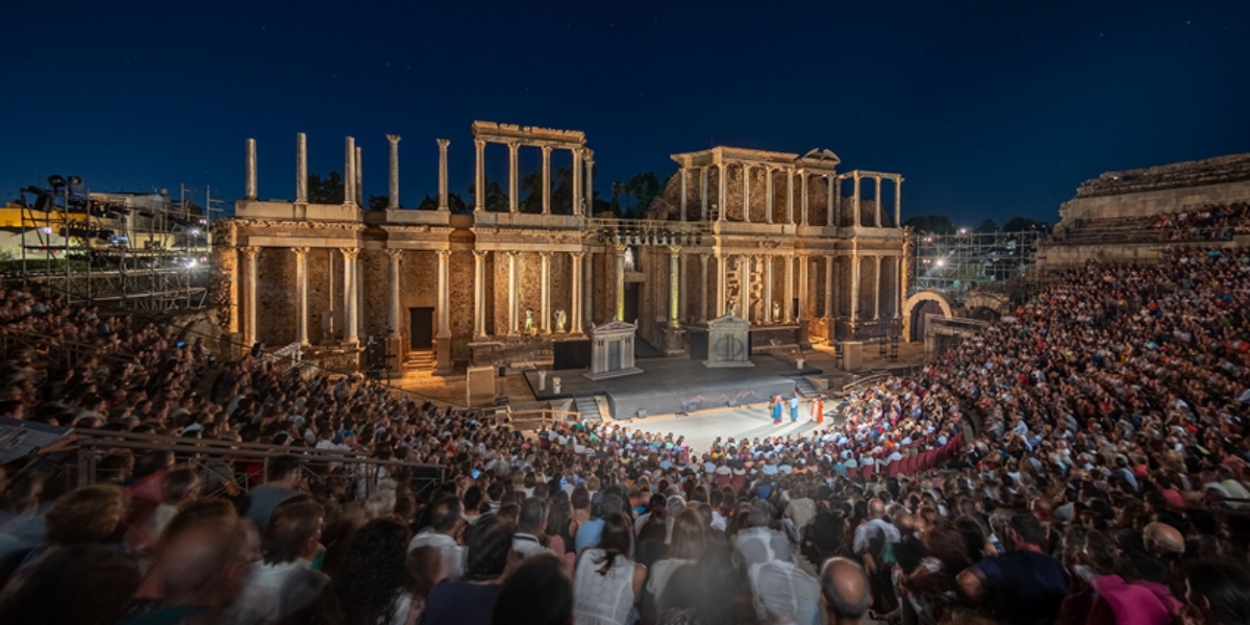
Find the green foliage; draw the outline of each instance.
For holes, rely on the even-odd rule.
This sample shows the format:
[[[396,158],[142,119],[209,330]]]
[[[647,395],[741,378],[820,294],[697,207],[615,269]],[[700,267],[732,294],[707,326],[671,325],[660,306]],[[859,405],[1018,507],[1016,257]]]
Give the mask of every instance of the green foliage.
[[[323,178],[320,174],[313,173],[308,175],[308,202],[315,204],[342,204],[344,200],[344,183],[338,171],[332,171]]]
[[[389,196],[369,195],[366,200],[366,209],[370,211],[385,210],[389,205]]]
[[[418,210],[437,210],[438,206],[438,198],[426,194],[416,208]]]
[[[978,233],[992,233],[997,232],[998,228],[994,220],[987,218],[981,222],[981,224],[976,227],[974,231]]]
[[[908,219],[904,222],[904,225],[912,228],[917,232],[922,232],[932,234],[952,234],[956,232],[956,229],[949,217],[941,215],[929,215],[925,216],[915,216]]]

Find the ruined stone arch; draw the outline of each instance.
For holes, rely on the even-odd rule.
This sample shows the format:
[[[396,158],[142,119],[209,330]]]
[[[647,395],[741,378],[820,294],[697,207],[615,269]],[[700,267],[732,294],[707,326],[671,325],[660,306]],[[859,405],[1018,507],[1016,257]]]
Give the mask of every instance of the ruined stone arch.
[[[1011,310],[1011,302],[1008,295],[1002,293],[974,290],[969,296],[964,303],[965,310],[972,310],[978,308],[986,308],[995,312],[999,315],[1009,314]]]
[[[914,340],[912,336],[913,322],[913,316],[917,307],[922,306],[929,302],[935,302],[945,317],[953,317],[953,307],[945,295],[940,292],[932,290],[924,290],[916,293],[907,298],[903,306],[903,338],[910,342]]]

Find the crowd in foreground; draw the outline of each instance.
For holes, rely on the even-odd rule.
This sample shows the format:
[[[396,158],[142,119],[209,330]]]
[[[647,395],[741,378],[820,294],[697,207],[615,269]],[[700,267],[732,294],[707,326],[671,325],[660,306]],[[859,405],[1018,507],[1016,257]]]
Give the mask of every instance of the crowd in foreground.
[[[707,449],[692,449],[684,441],[597,423],[564,424],[529,435],[473,415],[396,398],[383,390],[319,376],[285,375],[258,361],[216,366],[200,344],[182,342],[153,325],[138,329],[35,291],[9,290],[0,305],[0,329],[30,340],[30,352],[4,363],[0,415],[55,424],[284,445],[292,454],[266,464],[117,451],[99,457],[100,483],[62,493],[33,465],[0,482],[0,623],[581,623],[857,623],[867,618],[904,623],[1250,623],[1250,495],[1245,482],[1250,386],[1250,253],[1238,250],[1174,250],[1156,267],[1087,264],[910,379],[888,379],[829,406],[834,419],[806,435],[718,440]],[[348,467],[311,467],[300,455],[307,448],[447,465],[447,480],[427,492],[402,468],[366,479]],[[905,475],[898,464],[956,441],[963,451],[935,470]],[[102,354],[63,371],[51,355],[73,343]]]

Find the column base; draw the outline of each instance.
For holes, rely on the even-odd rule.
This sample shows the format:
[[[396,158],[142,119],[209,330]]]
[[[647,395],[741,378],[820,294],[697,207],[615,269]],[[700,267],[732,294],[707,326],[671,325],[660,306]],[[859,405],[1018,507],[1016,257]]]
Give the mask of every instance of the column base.
[[[812,349],[812,345],[810,340],[809,323],[807,319],[797,321],[798,326],[797,333],[797,340],[800,348],[806,350]]]
[[[685,332],[682,328],[669,325],[661,327],[661,332],[663,339],[663,350],[665,354],[671,356],[685,353],[683,342],[683,337]]]
[[[454,364],[451,353],[451,337],[449,333],[447,336],[442,336],[436,337],[435,344],[435,358],[436,362],[433,374],[443,376],[454,373]]]

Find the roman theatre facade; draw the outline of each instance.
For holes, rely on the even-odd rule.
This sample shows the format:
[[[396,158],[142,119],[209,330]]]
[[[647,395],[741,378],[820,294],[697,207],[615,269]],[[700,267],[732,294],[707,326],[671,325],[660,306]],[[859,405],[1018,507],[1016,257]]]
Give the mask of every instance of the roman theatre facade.
[[[900,314],[907,285],[906,233],[900,227],[901,175],[867,170],[839,171],[840,159],[828,149],[799,154],[724,147],[671,155],[679,168],[641,220],[587,214],[593,198],[593,154],[583,133],[476,121],[472,126],[477,194],[469,214],[453,214],[448,204],[448,140],[439,138],[438,204],[431,211],[399,207],[399,136],[389,135],[389,206],[384,210],[363,210],[361,151],[350,136],[344,143],[344,200],[340,205],[308,202],[306,138],[297,135],[294,200],[258,200],[256,142],[247,140],[246,196],[235,204],[235,217],[215,222],[214,257],[222,276],[218,289],[223,325],[244,346],[295,344],[358,367],[368,339],[387,343],[401,366],[451,373],[459,365],[551,366],[559,353],[576,353],[593,326],[615,320],[637,322],[639,338],[670,355],[697,349],[707,322],[730,311],[751,322],[751,344],[756,351],[823,341],[850,340],[901,332]],[[508,157],[507,206],[488,211],[485,200],[487,145],[506,145]],[[541,210],[523,211],[519,193],[518,153],[523,149],[541,151]],[[553,206],[551,152],[572,153],[572,201]]]

